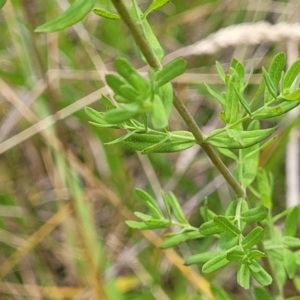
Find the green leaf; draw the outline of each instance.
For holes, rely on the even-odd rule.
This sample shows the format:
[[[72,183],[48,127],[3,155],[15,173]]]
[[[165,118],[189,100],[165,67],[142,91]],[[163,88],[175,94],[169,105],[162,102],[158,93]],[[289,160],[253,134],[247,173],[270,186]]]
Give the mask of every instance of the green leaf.
[[[189,257],[185,260],[185,265],[188,265],[200,263],[204,263],[215,257],[217,253],[212,251],[208,251],[210,252],[205,252],[198,254],[193,255]]]
[[[135,215],[140,219],[144,221],[147,221],[153,218],[153,217],[143,213],[139,212],[134,212],[134,216]]]
[[[239,112],[239,98],[235,91],[235,87],[239,87],[239,80],[238,76],[236,72],[232,72],[229,76],[228,86],[228,90],[226,94],[225,107],[225,114],[226,124],[231,124],[237,121]]]
[[[225,215],[226,216],[228,217],[229,216],[235,217],[237,212],[237,206],[240,201],[241,203],[241,208],[239,213],[243,212],[248,210],[248,205],[246,200],[241,198],[237,199],[239,200],[235,200],[231,201],[229,205],[226,210]]]
[[[131,16],[135,19],[137,24],[139,25],[142,30],[144,35],[152,49],[153,52],[155,56],[158,61],[161,61],[164,55],[164,51],[156,37],[152,30],[152,28],[149,24],[146,18],[142,18],[140,17],[144,15],[143,14],[139,7],[135,6],[132,3],[129,7],[129,12]]]
[[[219,226],[222,230],[234,236],[238,235],[241,233],[239,229],[230,221],[229,221],[227,217],[223,216],[215,216],[213,220],[215,224]]]
[[[247,101],[243,96],[237,89],[234,85],[234,89],[237,95],[240,102],[246,111],[249,115],[250,117],[251,115],[251,108],[248,102]]]
[[[6,0],[0,0],[0,9],[2,9],[6,2]]]
[[[271,296],[270,296],[269,292],[263,289],[264,288],[255,287],[254,289],[254,293],[256,300],[273,300],[275,299]]]
[[[257,260],[263,257],[266,257],[266,254],[265,253],[258,250],[254,250],[250,251],[247,255],[247,258],[245,258],[249,261],[253,260]]]
[[[219,75],[222,81],[225,83],[225,73],[223,68],[221,64],[217,61],[216,62],[216,68]]]
[[[109,74],[104,78],[106,78],[106,82],[116,95],[120,96],[122,97],[117,97],[115,96],[116,101],[123,103],[129,103],[134,102],[137,97],[138,97],[138,93],[124,80],[119,76],[113,74]]]
[[[292,279],[294,276],[296,272],[297,267],[296,262],[295,256],[293,252],[290,250],[286,248],[284,248],[283,251],[283,260],[284,266],[289,278]]]
[[[276,99],[277,97],[277,88],[274,84],[270,76],[267,71],[263,68],[262,67],[263,73],[263,77],[265,81],[267,89],[266,92],[268,92],[268,96],[270,94],[272,96],[271,99],[274,98]],[[267,103],[266,101],[266,97],[265,99],[265,103]],[[268,103],[270,101],[269,99]]]
[[[141,75],[131,64],[127,59],[123,58],[117,58],[115,61],[115,66],[116,70],[133,88],[137,90],[141,93],[143,93],[147,92],[150,86],[148,80]]]
[[[289,94],[284,95],[280,95],[278,98],[278,100],[294,101],[299,101],[300,99],[300,89],[297,90]]]
[[[147,9],[144,14],[144,17],[147,17],[147,15],[155,10],[156,10],[162,7],[167,4],[170,0],[153,0],[151,4]]]
[[[179,244],[180,243],[185,242],[189,240],[196,239],[203,237],[203,236],[200,232],[196,231],[190,231],[188,232],[180,233],[165,240],[160,246],[160,248],[164,249],[173,247]]]
[[[186,68],[186,62],[183,58],[179,57],[173,60],[163,67],[163,69],[157,72],[156,73],[156,78],[155,76],[156,83],[158,87],[162,86],[168,83],[173,79],[184,73],[184,72]]]
[[[96,2],[96,0],[76,0],[65,12],[56,18],[40,26],[35,29],[35,32],[52,32],[61,30],[71,26],[79,22],[80,21],[91,11],[94,6]]]
[[[248,187],[254,180],[256,176],[259,162],[259,152],[258,150],[260,147],[259,143],[241,150],[240,152],[242,167],[242,178],[241,183],[244,188]],[[259,130],[260,126],[258,121],[254,119],[249,125],[247,129],[248,130]],[[237,165],[238,169],[239,165]],[[254,153],[251,155],[249,154]]]
[[[112,101],[111,99],[104,95],[102,95],[101,100],[104,101],[104,102],[106,106],[106,111],[112,110],[113,109],[117,107]]]
[[[244,258],[245,254],[241,249],[240,249],[237,248],[232,250],[227,253],[227,259],[230,261],[240,261]]]
[[[223,230],[216,224],[215,224],[213,220],[203,223],[200,227],[199,230],[201,233],[202,234],[206,236],[213,235],[219,233],[221,233]]]
[[[120,16],[119,15],[108,11],[101,8],[95,8],[92,10],[96,15],[109,19],[114,19],[112,20],[120,19]]]
[[[212,210],[208,209],[207,204],[204,204],[206,205],[200,207],[200,214],[204,221],[209,221],[213,220],[214,216],[216,216],[216,215]]]
[[[208,84],[203,83],[203,84],[206,88],[209,94],[221,104],[223,108],[225,105],[225,100],[219,93],[214,91],[212,88],[207,85]]]
[[[300,247],[300,239],[296,237],[288,236],[284,236],[282,239],[282,241],[286,246],[291,247]]]
[[[263,286],[266,286],[271,284],[273,280],[271,276],[255,261],[252,261],[251,265],[250,263],[250,268],[252,276],[256,279],[255,280]]]
[[[141,109],[139,104],[135,103],[129,103],[131,104],[126,104],[122,106],[109,111],[104,114],[104,118],[106,122],[111,123],[119,123],[130,120],[131,119],[135,117],[141,113]]]
[[[250,270],[248,264],[240,263],[238,267],[237,276],[237,283],[243,288],[247,290],[250,288]]]
[[[148,147],[141,150],[141,154],[156,153],[170,153],[182,151],[187,149],[195,145],[195,141],[185,141],[175,140],[171,139],[166,139],[162,142]]]
[[[90,107],[86,107],[85,110],[85,111],[89,118],[98,123],[103,124],[107,124],[107,123],[104,119],[104,114],[103,112],[99,112],[94,109]]]
[[[225,252],[222,253],[217,255],[205,263],[202,268],[202,272],[205,273],[210,273],[220,269],[224,267],[230,263],[230,261],[226,259],[227,253]]]
[[[155,94],[153,98],[151,114],[151,121],[155,129],[160,129],[164,128],[168,126],[168,117],[166,114],[162,100],[159,95]]]
[[[296,235],[298,225],[299,215],[299,208],[298,206],[294,206],[289,212],[286,217],[284,231],[284,235],[287,236],[292,236],[292,237]]]
[[[128,220],[124,222],[130,227],[130,228],[142,230],[148,230],[152,229],[151,227],[147,225],[143,222],[140,222]]]
[[[167,192],[169,193],[162,192],[162,197],[166,200],[164,201],[168,203],[170,208],[178,222],[182,224],[189,224],[184,215],[178,200],[172,192]]]
[[[239,160],[236,154],[231,151],[231,150],[223,148],[218,148],[218,151],[225,156],[226,156],[232,159],[237,162]]]
[[[289,89],[292,85],[298,75],[299,75],[300,71],[300,59],[298,59],[289,67],[285,75],[284,74],[283,83],[283,90]]]
[[[286,113],[291,110],[300,105],[300,101],[285,101],[276,106],[268,107],[266,106],[262,109],[257,112],[258,113],[252,114],[252,118],[255,119],[259,120],[271,118],[279,116]]]
[[[247,211],[241,213],[241,219],[243,222],[250,223],[255,222],[259,222],[263,220],[267,217],[268,213],[269,210],[264,206],[262,205],[257,206],[257,207],[250,209]]]
[[[218,243],[217,248],[220,252],[226,251],[232,248],[238,244],[239,240],[239,236],[237,235],[232,235],[231,233],[225,232],[221,232],[220,235]]]
[[[164,139],[165,139],[165,135],[160,134],[140,133],[134,133],[128,138],[122,141],[121,140],[121,144],[134,150],[142,151],[144,149],[150,146],[152,146],[158,144]]]
[[[214,130],[207,136],[206,141],[212,145],[220,148],[235,149],[240,149],[249,147],[261,142],[272,135],[272,133],[278,128],[277,127],[273,128],[256,130],[245,131],[239,130],[238,134],[243,140],[242,144],[241,144],[231,137],[229,136],[228,131],[224,131],[223,129],[218,129]],[[236,129],[231,129],[231,133]]]
[[[258,188],[261,198],[262,204],[268,208],[270,209],[272,206],[271,194],[272,192],[272,178],[270,174],[264,169],[260,168],[258,171],[257,176],[257,180]]]
[[[248,233],[248,234],[242,241],[242,245],[245,250],[249,250],[250,249],[257,244],[263,240],[265,235],[262,227],[256,227]]]
[[[135,190],[135,194],[138,199],[144,202],[144,204],[150,203],[158,209],[160,209],[157,203],[152,196],[145,191],[141,189],[136,188]]]
[[[168,220],[164,219],[151,219],[147,221],[145,221],[145,223],[148,227],[149,225],[149,228],[153,229],[166,228],[170,226],[171,224],[172,223]]]
[[[162,101],[167,119],[171,114],[173,106],[173,88],[171,83],[170,82],[165,84],[159,88],[159,94],[162,100]]]
[[[212,285],[211,286],[211,290],[216,299],[217,300],[229,300],[233,299],[225,292],[225,290],[220,287]]]
[[[286,55],[282,52],[275,55],[275,57],[273,59],[267,72],[271,80],[273,86],[275,87],[277,93],[277,87],[279,83],[283,70],[285,66],[286,60]],[[267,89],[266,88],[264,98],[266,104],[272,100],[272,95],[271,95],[269,90]]]

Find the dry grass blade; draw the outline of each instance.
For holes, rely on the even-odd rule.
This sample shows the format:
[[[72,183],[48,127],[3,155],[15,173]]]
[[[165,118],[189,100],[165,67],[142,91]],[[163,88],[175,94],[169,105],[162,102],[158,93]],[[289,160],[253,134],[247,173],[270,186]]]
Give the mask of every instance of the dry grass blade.
[[[35,247],[47,236],[60,224],[72,213],[73,209],[71,204],[66,204],[55,214],[26,240],[22,245],[3,262],[0,265],[0,279],[3,279],[13,267]]]

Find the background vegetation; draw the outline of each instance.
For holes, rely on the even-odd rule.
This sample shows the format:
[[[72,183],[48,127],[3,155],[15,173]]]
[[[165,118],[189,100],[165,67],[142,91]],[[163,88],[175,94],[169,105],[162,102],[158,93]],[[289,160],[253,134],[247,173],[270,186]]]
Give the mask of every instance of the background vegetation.
[[[68,1],[11,0],[7,2],[0,14],[0,226],[0,299],[7,299],[204,299],[208,288],[212,284],[216,294],[224,293],[216,286],[222,287],[230,296],[247,299],[235,281],[235,269],[228,267],[217,274],[209,274],[204,278],[197,267],[184,267],[182,258],[206,249],[210,244],[191,242],[174,250],[162,250],[158,248],[162,232],[139,232],[128,228],[123,221],[134,218],[133,211],[143,209],[133,196],[133,187],[140,187],[157,196],[161,189],[173,191],[181,201],[185,212],[195,226],[200,225],[199,205],[207,196],[211,206],[220,209],[229,202],[232,196],[223,179],[211,165],[198,146],[176,154],[154,154],[142,156],[119,145],[102,146],[121,134],[111,129],[99,129],[90,125],[83,109],[87,105],[103,111],[103,104],[97,99],[110,92],[104,85],[104,75],[113,69],[113,60],[119,56],[127,57],[137,67],[144,67],[129,35],[120,21],[102,19],[91,13],[79,24],[58,33],[44,34],[33,33],[35,28],[58,15],[68,7]],[[206,93],[201,82],[217,86],[221,83],[216,77],[215,60],[220,61],[226,70],[232,57],[247,63],[248,72],[254,62],[256,67],[255,73],[260,73],[260,66],[268,66],[271,56],[280,51],[287,52],[290,63],[298,57],[298,42],[297,27],[291,26],[299,19],[300,9],[299,1],[229,1],[175,0],[148,18],[168,55],[166,61],[181,54],[188,62],[188,71],[173,82],[199,125],[208,131],[219,126],[219,104]],[[279,139],[261,153],[260,165],[273,172],[275,189],[273,198],[275,214],[281,212],[286,207],[285,172],[285,155],[291,130],[293,139],[297,141],[296,122],[294,113],[285,118],[270,121],[280,123]],[[184,126],[178,114],[174,111],[171,121],[171,129],[180,130]],[[98,0],[99,7],[113,10],[109,0]],[[298,292],[291,288],[288,281],[285,291],[286,296],[295,296]],[[253,87],[260,81],[260,74],[251,78]],[[256,23],[250,28],[238,26],[244,23]],[[232,25],[236,26],[212,36],[221,29]],[[148,1],[140,1],[141,7],[147,7]],[[100,259],[101,269],[94,268]],[[201,41],[200,47],[190,45]],[[298,161],[291,156],[296,167]],[[80,180],[74,175],[80,173]]]

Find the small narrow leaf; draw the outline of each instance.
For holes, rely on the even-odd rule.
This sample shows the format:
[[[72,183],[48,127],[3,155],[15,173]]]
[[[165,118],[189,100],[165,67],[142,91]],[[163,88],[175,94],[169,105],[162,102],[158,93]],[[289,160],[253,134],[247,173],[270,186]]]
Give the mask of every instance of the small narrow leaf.
[[[234,249],[230,251],[227,254],[227,259],[230,261],[241,261],[245,255],[244,251],[243,251],[239,249]]]
[[[143,77],[134,67],[127,59],[123,58],[117,58],[115,61],[115,67],[117,72],[133,87],[138,90],[142,89],[141,88],[140,86],[142,83],[143,89],[147,90],[149,88],[149,84],[146,78]]]
[[[77,23],[83,19],[92,9],[94,6],[96,2],[96,0],[76,0],[70,7],[59,16],[56,18],[40,26],[35,29],[35,32],[52,32],[61,30],[71,26]]]
[[[150,203],[154,206],[156,206],[159,210],[159,207],[157,203],[152,196],[145,191],[141,189],[136,188],[135,190],[135,194],[138,199],[142,201],[146,204],[149,202]]]
[[[196,231],[191,231],[189,232],[185,232],[171,237],[165,240],[160,246],[160,248],[164,249],[173,247],[179,244],[180,243],[185,242],[189,240],[196,239],[203,237],[203,236],[200,232]]]
[[[265,253],[258,250],[254,250],[250,251],[247,255],[247,260],[249,261],[253,260],[257,260],[263,257],[266,257],[266,254]]]
[[[129,7],[129,12],[133,18],[137,21],[137,23],[141,28],[148,42],[151,47],[154,54],[158,61],[161,61],[164,55],[164,51],[152,30],[152,28],[149,24],[146,18],[142,18],[140,17],[144,15],[143,14],[139,7],[135,6],[131,4]]]
[[[185,265],[188,265],[200,263],[204,263],[215,257],[217,253],[216,252],[208,251],[210,252],[205,252],[198,254],[190,256],[189,258],[185,260]]]
[[[286,246],[291,247],[300,247],[300,239],[296,237],[288,236],[284,236],[282,239],[282,241]]]
[[[238,268],[237,277],[237,282],[242,288],[246,289],[246,290],[250,288],[250,270],[248,264],[240,263]]]
[[[169,205],[174,215],[178,222],[179,222],[182,224],[189,224],[184,215],[178,200],[172,192],[167,192],[169,193],[162,193],[162,197],[165,198]]]
[[[162,101],[167,119],[171,114],[173,106],[173,88],[171,83],[169,82],[159,88],[159,94],[162,100]]]
[[[216,68],[221,79],[225,84],[225,73],[223,68],[221,64],[217,61],[216,62]]]
[[[286,236],[292,236],[292,237],[296,236],[296,234],[298,226],[299,215],[300,213],[299,208],[300,207],[296,206],[290,210],[286,217],[285,223],[284,234]]]
[[[283,79],[283,90],[289,89],[292,85],[298,75],[299,75],[300,71],[300,59],[298,59],[290,66],[285,75]]]
[[[245,98],[243,96],[237,89],[234,85],[234,89],[238,97],[240,102],[246,111],[249,115],[250,117],[251,115],[251,108],[249,104]]]
[[[219,233],[223,231],[217,224],[215,224],[213,220],[203,223],[200,227],[199,230],[203,235],[207,236]]]
[[[268,93],[267,95],[269,95],[269,94],[274,98],[276,99],[277,97],[277,89],[272,80],[270,76],[267,71],[263,68],[263,77],[265,81]],[[266,100],[265,98],[265,103],[267,103]],[[269,99],[268,102],[270,101]]]
[[[208,84],[203,83],[203,84],[206,88],[209,94],[221,104],[223,108],[225,105],[225,99],[222,97],[223,96],[213,90],[212,88],[207,85]]]
[[[156,74],[156,82],[159,87],[164,85],[169,82],[173,79],[182,74],[183,74],[186,68],[186,62],[183,58],[179,57],[170,62],[166,65],[164,66],[162,70],[158,71]]]
[[[267,217],[268,213],[269,210],[266,207],[262,205],[261,205],[259,206],[258,206],[242,213],[241,214],[241,219],[243,222],[250,223],[255,222],[259,222],[263,220]]]
[[[112,20],[120,19],[120,16],[119,15],[108,11],[101,8],[95,8],[92,10],[95,14],[108,19],[114,19]]]
[[[155,129],[160,129],[164,128],[168,126],[168,117],[165,111],[165,109],[162,100],[159,95],[155,94],[153,98],[151,113],[151,121]]]
[[[131,119],[135,117],[140,113],[141,109],[138,103],[131,103],[130,104],[126,104],[113,110],[111,110],[105,113],[104,118],[108,123],[119,123],[130,120]]]
[[[210,273],[220,269],[224,267],[231,262],[226,258],[227,254],[228,253],[224,252],[218,255],[208,261],[203,265],[202,270],[203,273]]]
[[[276,106],[268,107],[266,106],[261,110],[255,114],[252,114],[252,118],[254,119],[261,120],[276,117],[282,115],[300,105],[300,100],[297,101],[287,101],[283,102]]]
[[[239,99],[235,91],[235,87],[239,86],[239,82],[238,75],[234,72],[230,75],[228,85],[228,90],[226,95],[225,106],[225,116],[226,122],[227,124],[231,124],[237,121],[238,117],[239,109]]]
[[[252,146],[241,150],[240,154],[241,158],[242,168],[242,178],[241,182],[244,188],[248,187],[255,179],[257,172],[259,161],[259,151],[260,145],[256,144]],[[253,120],[249,125],[247,129],[248,130],[258,130],[260,129],[260,125],[258,121],[257,120]],[[254,153],[251,155],[249,154]],[[237,168],[239,167],[238,165]]]
[[[99,112],[90,107],[86,107],[85,110],[85,111],[89,118],[90,118],[94,121],[98,123],[103,124],[104,122],[104,124],[108,123],[104,120],[104,114],[103,112]]]
[[[290,250],[286,248],[284,248],[283,251],[283,261],[285,269],[289,278],[292,279],[294,276],[297,268],[296,261],[294,253]]]
[[[213,131],[207,136],[206,141],[214,146],[222,148],[233,149],[240,149],[249,147],[261,142],[265,139],[271,136],[273,132],[278,128],[276,127],[274,128],[247,131],[237,130],[239,137],[243,140],[242,144],[231,137],[233,133],[234,129],[231,129],[231,135],[230,137],[228,131],[224,131],[223,129],[217,129]]]
[[[299,101],[300,99],[300,89],[297,90],[289,94],[283,95],[279,97],[278,96],[278,100],[293,101]]]
[[[277,93],[277,87],[279,83],[286,61],[286,57],[285,53],[281,52],[276,55],[275,56],[272,61],[269,68],[267,73],[271,79],[272,85],[274,87]],[[265,92],[264,98],[265,102],[266,103],[270,102],[271,99],[272,101],[272,96],[269,90],[267,89]],[[272,88],[273,92],[275,90]]]
[[[255,280],[263,286],[266,286],[271,284],[273,280],[271,276],[255,261],[254,261],[250,264],[250,268],[252,276],[256,279]]]
[[[255,300],[274,300],[273,296],[270,296],[270,294],[265,289],[257,287],[255,287],[254,290]]]
[[[242,244],[243,248],[246,250],[250,249],[257,244],[262,241],[265,235],[264,236],[264,232],[263,228],[259,227],[256,227],[248,233],[248,235],[243,239]]]
[[[238,235],[241,233],[239,229],[230,221],[224,216],[215,216],[213,220],[215,224],[219,226],[222,230],[234,236],[237,235]]]
[[[147,225],[143,222],[140,222],[128,220],[124,222],[130,227],[130,228],[142,230],[146,230],[153,229]]]
[[[144,17],[147,17],[147,15],[155,10],[156,10],[162,7],[167,4],[170,0],[153,0],[151,4],[147,9],[144,14]]]
[[[218,251],[222,252],[231,249],[237,245],[239,241],[239,236],[237,235],[232,235],[231,233],[225,232],[221,232],[220,235],[217,247]]]
[[[272,192],[272,178],[270,174],[264,169],[260,168],[258,171],[257,176],[257,182],[259,191],[261,198],[262,204],[268,208],[271,208],[272,206],[271,194]]]

